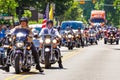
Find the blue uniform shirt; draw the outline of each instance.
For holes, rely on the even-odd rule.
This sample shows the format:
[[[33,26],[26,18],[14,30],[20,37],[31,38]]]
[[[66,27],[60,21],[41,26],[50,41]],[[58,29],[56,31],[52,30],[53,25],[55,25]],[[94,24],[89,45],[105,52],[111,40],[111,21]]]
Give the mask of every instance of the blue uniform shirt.
[[[5,31],[3,28],[0,32],[0,38],[4,38],[6,36]]]

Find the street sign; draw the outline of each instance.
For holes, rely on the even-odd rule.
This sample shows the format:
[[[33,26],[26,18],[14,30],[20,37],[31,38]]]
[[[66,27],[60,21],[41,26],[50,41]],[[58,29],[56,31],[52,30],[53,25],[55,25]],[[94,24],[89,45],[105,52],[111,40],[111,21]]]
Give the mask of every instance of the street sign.
[[[4,20],[9,20],[13,19],[13,16],[6,16],[5,15]]]

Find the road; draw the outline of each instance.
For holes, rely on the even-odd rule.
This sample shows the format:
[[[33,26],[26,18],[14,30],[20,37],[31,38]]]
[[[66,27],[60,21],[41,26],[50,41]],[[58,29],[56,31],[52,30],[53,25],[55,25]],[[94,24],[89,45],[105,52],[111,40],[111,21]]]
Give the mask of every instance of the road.
[[[45,69],[45,72],[42,74],[41,74],[33,68],[30,73],[22,73],[18,75],[17,76],[14,72],[14,69],[11,68],[12,71],[8,73],[4,72],[5,71],[0,70],[0,80],[120,80],[120,45],[108,45],[110,44],[104,45],[102,40],[101,42],[100,40],[99,45],[95,45],[87,47],[83,49],[82,48],[78,49],[75,48],[73,51],[68,51],[67,48],[63,48],[61,49],[63,57],[63,61],[64,69],[58,69],[58,65],[57,64],[53,65],[51,69]]]

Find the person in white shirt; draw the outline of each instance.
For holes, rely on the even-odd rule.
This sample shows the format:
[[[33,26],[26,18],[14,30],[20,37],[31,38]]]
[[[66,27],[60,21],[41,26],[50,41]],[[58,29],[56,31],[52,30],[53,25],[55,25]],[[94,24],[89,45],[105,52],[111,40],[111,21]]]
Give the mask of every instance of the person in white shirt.
[[[42,35],[47,34],[52,34],[52,36],[58,36],[56,37],[61,38],[61,36],[57,30],[53,28],[53,21],[52,20],[48,20],[47,23],[47,24],[46,28],[43,28],[40,33],[39,36],[42,37]],[[61,57],[60,57],[58,62],[59,66],[59,68],[63,68]],[[59,51],[60,53],[60,48]],[[60,54],[61,56],[61,53]]]

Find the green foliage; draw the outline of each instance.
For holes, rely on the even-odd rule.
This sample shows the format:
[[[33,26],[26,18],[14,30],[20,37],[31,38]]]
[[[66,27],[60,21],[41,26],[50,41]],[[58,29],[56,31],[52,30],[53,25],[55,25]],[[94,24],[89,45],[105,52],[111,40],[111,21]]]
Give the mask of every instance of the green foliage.
[[[27,17],[28,18],[32,17],[32,14],[30,10],[24,10],[24,12],[23,17]]]
[[[42,1],[37,4],[36,7],[40,12],[44,14],[45,12],[46,6],[49,1],[50,4],[53,3],[56,5],[55,8],[55,16],[57,16],[60,20],[61,17],[59,16],[62,16],[65,12],[67,10],[70,8],[73,2],[73,0],[58,0],[60,1],[56,0],[44,0],[46,1]]]
[[[94,4],[90,1],[86,2],[84,5],[80,5],[80,6],[83,10],[83,16],[84,16],[86,21],[88,22],[88,20],[90,17],[91,10],[95,9],[94,8]]]
[[[13,14],[15,14],[15,10],[18,5],[15,1],[16,0],[0,0],[0,13],[7,13],[15,15]]]
[[[81,21],[86,22],[83,16],[83,10],[79,7],[79,3],[78,2],[74,2],[70,8],[65,12],[64,16],[64,20],[77,20]]]

